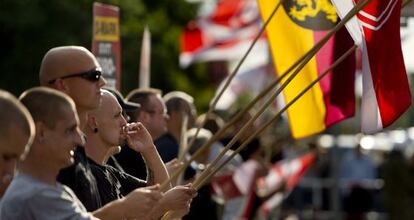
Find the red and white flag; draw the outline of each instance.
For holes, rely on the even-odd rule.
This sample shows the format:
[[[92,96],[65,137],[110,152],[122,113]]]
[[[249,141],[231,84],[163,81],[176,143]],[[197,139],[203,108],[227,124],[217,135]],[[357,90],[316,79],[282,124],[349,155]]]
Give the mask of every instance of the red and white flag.
[[[315,159],[315,153],[308,153],[300,157],[293,159],[289,159],[283,160],[273,165],[267,176],[257,179],[257,194],[262,197],[266,197],[271,196],[268,200],[264,202],[260,208],[261,214],[267,216],[271,210],[278,206],[283,200],[285,196],[285,193],[289,193],[298,183],[303,176],[313,163]],[[285,184],[285,188],[284,192],[277,192],[283,186],[281,185]]]
[[[214,176],[211,183],[212,187],[214,193],[222,198],[227,201],[241,196],[245,196],[254,190],[255,183],[258,173],[259,168],[260,170],[260,165],[257,161],[253,160],[248,160],[241,165],[233,171],[220,174]]]
[[[196,61],[238,60],[247,50],[253,40],[259,32],[261,25],[261,21],[257,5],[256,0],[218,0],[214,10],[201,16],[196,20],[189,23],[181,35],[181,43],[180,66],[185,67]],[[267,51],[267,44],[264,35],[255,46],[254,49]]]
[[[411,96],[405,68],[401,49],[400,26],[400,20],[401,0],[372,0],[366,7],[357,14],[357,16],[347,23],[347,28],[356,43],[362,50],[363,96],[362,94],[361,125],[363,133],[373,133],[382,129],[393,123],[400,115],[404,113],[411,103]],[[356,5],[354,4],[362,0],[331,0],[336,8],[338,15],[342,18]]]
[[[228,201],[235,198],[242,196],[242,194],[235,183],[233,179],[233,172],[228,172],[230,173],[225,173],[217,175],[212,178],[211,185],[212,190],[215,195],[221,198],[225,201]]]

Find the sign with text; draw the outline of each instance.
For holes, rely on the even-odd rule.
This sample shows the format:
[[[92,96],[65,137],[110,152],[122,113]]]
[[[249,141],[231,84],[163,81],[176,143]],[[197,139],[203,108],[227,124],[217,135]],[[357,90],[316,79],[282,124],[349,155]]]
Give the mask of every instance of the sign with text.
[[[119,21],[119,9],[118,7],[95,2],[93,6],[93,29],[92,52],[96,57],[103,70],[103,75],[107,81],[106,87],[115,88],[120,91],[121,67],[120,26]]]

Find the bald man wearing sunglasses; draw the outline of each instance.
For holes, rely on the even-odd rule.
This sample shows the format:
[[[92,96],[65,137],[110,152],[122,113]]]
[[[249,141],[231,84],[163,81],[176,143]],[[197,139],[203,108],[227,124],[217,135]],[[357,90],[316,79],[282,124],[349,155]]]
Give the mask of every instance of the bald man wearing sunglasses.
[[[63,46],[50,49],[45,55],[41,64],[39,77],[41,85],[53,88],[63,92],[73,99],[78,113],[80,125],[80,129],[84,131],[88,113],[99,107],[101,100],[101,89],[106,83],[105,79],[101,76],[101,68],[94,55],[84,47],[74,46]],[[140,209],[133,208],[144,198],[159,194],[159,190],[155,189],[151,192],[146,192],[132,191],[132,198],[137,198],[137,201],[123,199],[114,201],[102,207],[103,205],[98,190],[96,181],[90,169],[90,165],[86,156],[84,147],[78,146],[75,151],[74,160],[74,164],[62,170],[58,177],[58,181],[70,187],[88,211],[99,211],[99,218],[107,219],[142,218],[143,213],[137,213]]]

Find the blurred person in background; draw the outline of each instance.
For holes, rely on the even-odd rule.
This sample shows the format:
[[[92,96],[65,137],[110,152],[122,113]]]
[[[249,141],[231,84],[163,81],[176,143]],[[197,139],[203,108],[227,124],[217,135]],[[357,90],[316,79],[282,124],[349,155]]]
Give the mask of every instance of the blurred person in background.
[[[186,93],[179,91],[173,91],[164,95],[163,98],[167,111],[168,116],[166,120],[167,132],[157,139],[155,140],[155,144],[162,159],[166,162],[170,161],[177,157],[179,152],[179,145],[181,137],[181,133],[183,125],[182,124],[184,120],[184,116],[188,117],[187,124],[187,130],[193,127],[195,122],[196,114],[196,110],[194,104],[194,100],[191,96]]]
[[[394,147],[394,149],[387,155],[386,159],[382,165],[381,176],[384,180],[385,184],[383,190],[385,211],[386,211],[390,220],[414,219],[414,177],[412,161],[407,161],[403,154],[401,147]]]
[[[371,158],[363,152],[360,144],[357,144],[353,150],[344,155],[340,165],[340,170],[339,177],[343,184],[344,182],[343,198],[344,204],[343,202],[344,209],[347,213],[347,219],[351,219],[356,220],[365,218],[365,214],[372,209],[373,201],[373,193],[369,186],[370,186],[370,181],[377,179],[377,170]]]

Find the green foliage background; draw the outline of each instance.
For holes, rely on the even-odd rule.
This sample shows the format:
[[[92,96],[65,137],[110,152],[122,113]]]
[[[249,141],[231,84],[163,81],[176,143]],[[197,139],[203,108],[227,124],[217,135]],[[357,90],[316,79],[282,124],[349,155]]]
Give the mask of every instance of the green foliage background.
[[[68,45],[80,45],[90,49],[92,36],[92,7],[94,0],[60,0],[56,1],[40,0],[1,0],[0,5],[0,35],[2,40],[0,58],[0,88],[7,90],[17,95],[29,88],[38,85],[38,72],[41,60],[46,51],[55,46]],[[152,39],[151,72],[151,86],[167,92],[173,90],[182,90],[197,98],[196,103],[199,110],[205,110],[214,92],[214,87],[208,81],[206,64],[197,64],[183,70],[178,66],[179,44],[179,36],[182,29],[188,21],[195,17],[197,10],[197,5],[188,3],[184,1],[156,0],[106,0],[100,2],[119,6],[121,13],[120,19],[121,27],[122,67],[122,91],[124,95],[137,86],[141,43],[143,30],[146,24],[150,28]]]

